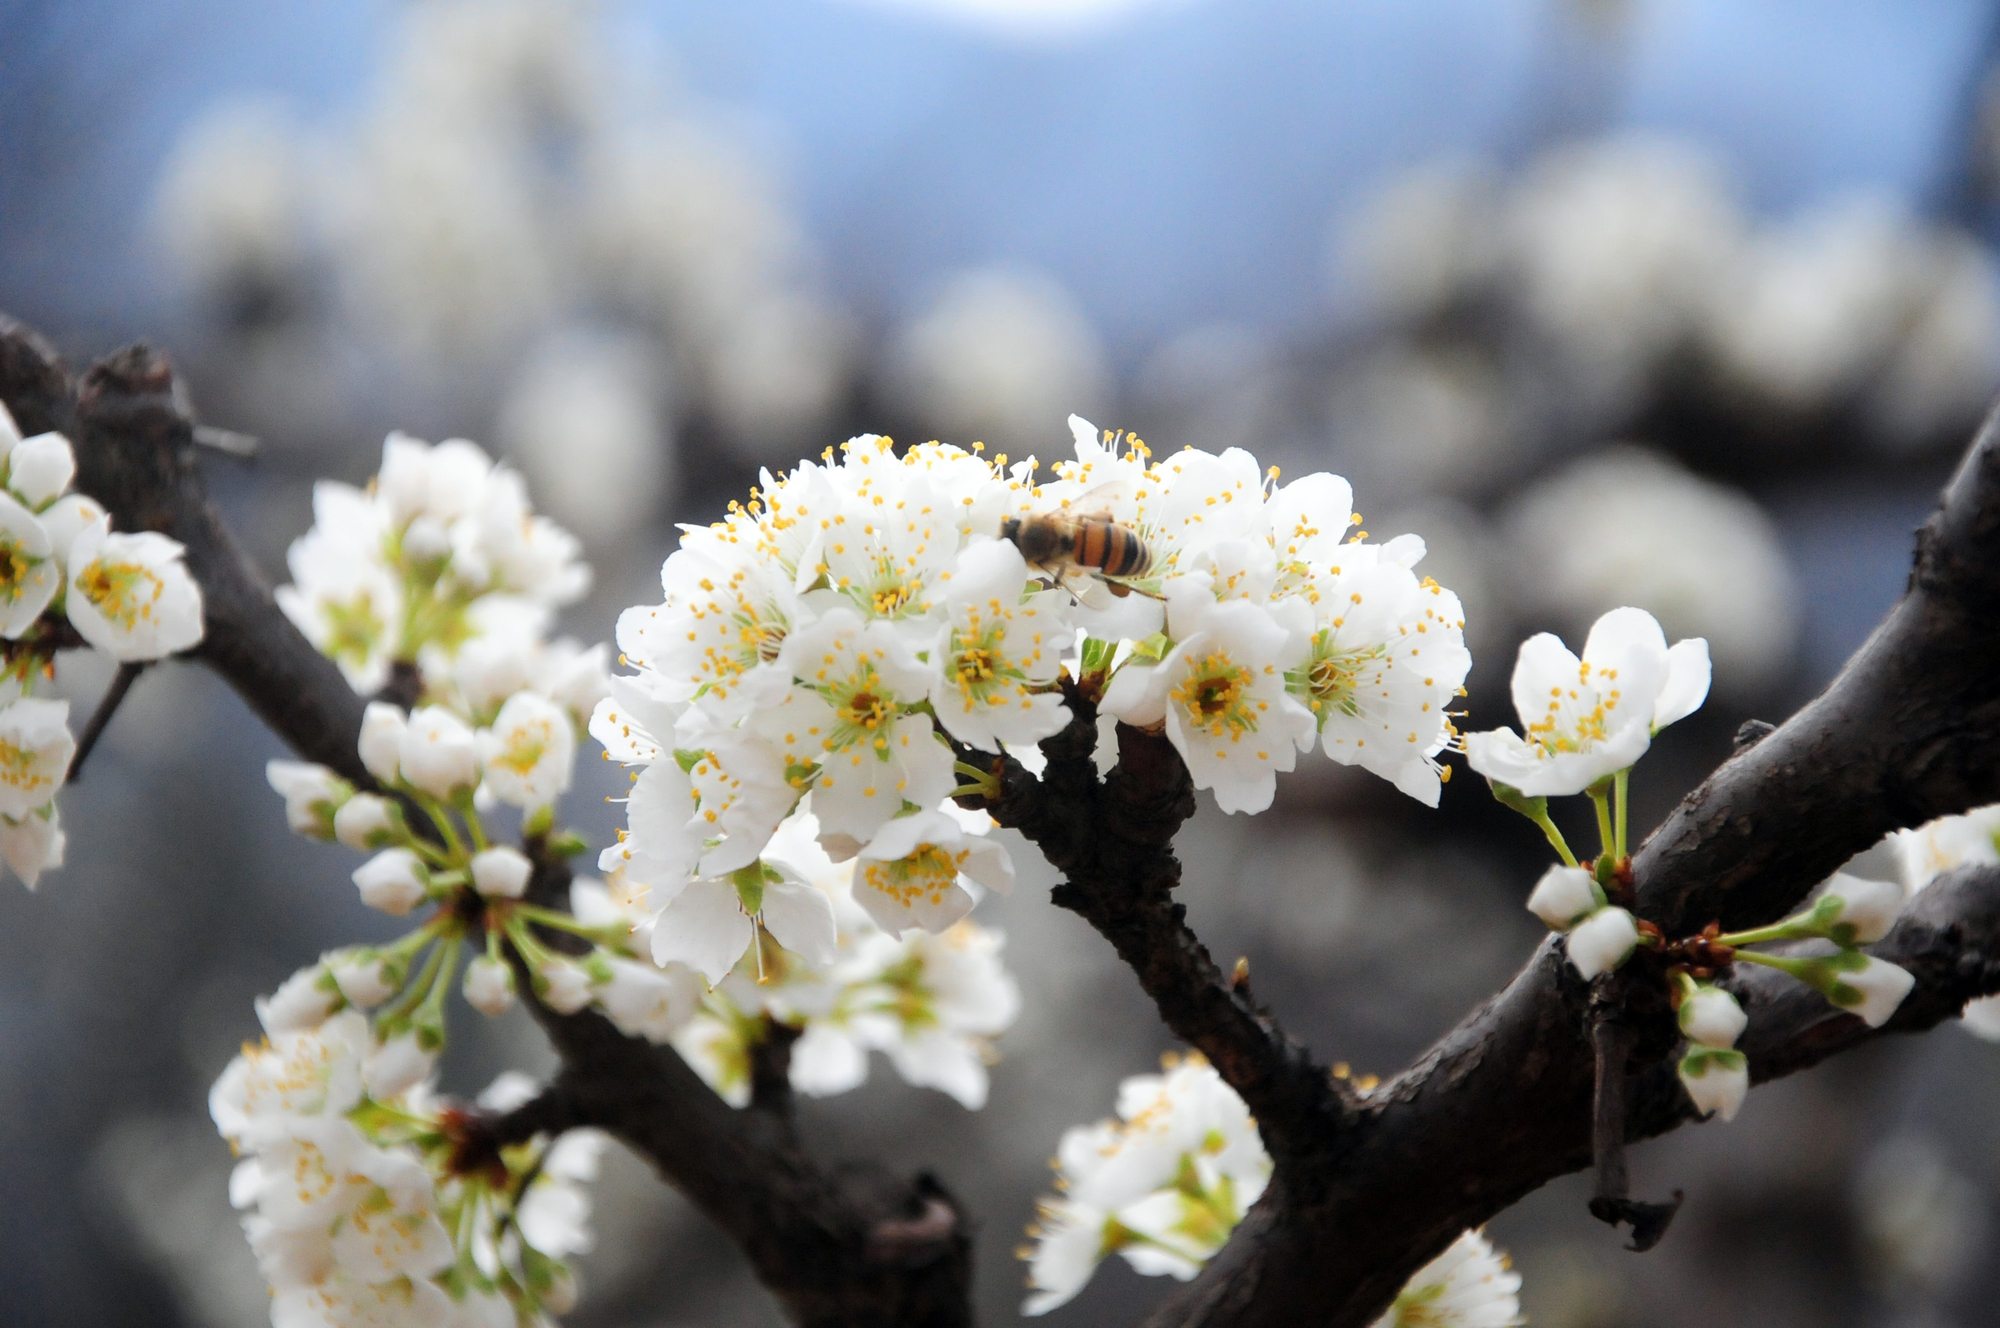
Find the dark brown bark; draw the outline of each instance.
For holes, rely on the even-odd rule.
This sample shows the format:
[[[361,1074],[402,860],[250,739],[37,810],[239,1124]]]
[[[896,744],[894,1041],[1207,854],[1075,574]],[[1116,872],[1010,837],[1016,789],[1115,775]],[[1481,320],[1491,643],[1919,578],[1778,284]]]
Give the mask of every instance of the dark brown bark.
[[[1387,1085],[1363,1095],[1327,1074],[1207,955],[1171,894],[1181,877],[1171,840],[1194,806],[1186,770],[1164,739],[1121,727],[1119,768],[1100,781],[1091,760],[1096,718],[1090,695],[1071,687],[1072,724],[1044,745],[1049,767],[1036,779],[1011,760],[990,762],[1002,785],[988,809],[1029,838],[1067,877],[1052,897],[1105,935],[1177,1034],[1205,1053],[1251,1106],[1278,1167],[1272,1186],[1221,1253],[1149,1318],[1152,1325],[1365,1325],[1388,1304],[1409,1274],[1465,1229],[1592,1157],[1593,993],[1566,965],[1559,939],[1544,943],[1515,980]],[[1991,667],[2000,619],[2000,455],[1989,423],[1922,537],[1909,593],[1826,693],[1777,730],[1753,736],[1644,845],[1634,861],[1638,913],[1677,935],[1715,918],[1734,928],[1780,917],[1840,862],[1890,829],[2000,799],[2000,753],[1989,740],[2000,711],[2000,676]],[[622,1036],[601,1016],[536,1010],[565,1067],[547,1093],[513,1114],[472,1124],[468,1146],[587,1123],[621,1135],[744,1247],[759,1275],[802,1324],[956,1325],[970,1322],[968,1220],[930,1177],[904,1180],[872,1167],[826,1168],[804,1153],[792,1125],[782,1040],[760,1052],[754,1105],[731,1110],[672,1051]],[[122,527],[159,529],[181,540],[205,595],[208,636],[198,652],[300,753],[366,783],[353,749],[363,703],[278,610],[208,505],[165,360],[141,347],[118,353],[89,372],[78,391],[44,344],[14,324],[0,324],[0,395],[26,431],[63,427],[79,445],[79,486],[106,504]],[[1926,890],[1875,952],[1912,970],[1919,982],[1884,1032],[1921,1031],[2000,986],[2000,872],[1960,872]],[[1670,1059],[1677,1041],[1657,969],[1643,955],[1598,987],[1596,1009],[1614,1002],[1631,1036],[1621,1089],[1628,1139],[1658,1134],[1692,1117]],[[1758,1082],[1806,1068],[1878,1034],[1797,983],[1760,968],[1729,976],[1751,1017],[1742,1045]],[[534,885],[538,899],[560,899],[568,870],[545,861]]]

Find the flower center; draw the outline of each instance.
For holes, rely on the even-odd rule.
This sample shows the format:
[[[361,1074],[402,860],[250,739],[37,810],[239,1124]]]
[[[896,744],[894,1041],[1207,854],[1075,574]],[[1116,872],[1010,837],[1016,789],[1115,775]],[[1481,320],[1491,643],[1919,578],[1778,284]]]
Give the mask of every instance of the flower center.
[[[1209,654],[1171,693],[1172,699],[1179,704],[1197,726],[1216,736],[1254,730],[1257,724],[1246,702],[1246,693],[1252,680],[1248,670],[1235,664],[1223,651]]]
[[[869,861],[863,866],[863,882],[907,907],[924,899],[934,905],[942,902],[947,892],[955,887],[960,867],[970,851],[952,853],[939,846],[927,843],[921,845],[909,855],[893,862]]]
[[[42,560],[26,554],[19,542],[12,539],[0,539],[0,593],[9,601],[19,599],[25,590],[25,581],[29,574]]]
[[[90,565],[78,579],[78,584],[88,598],[104,617],[124,630],[131,631],[141,619],[150,616],[153,604],[164,590],[164,583],[146,568],[133,564],[116,564],[99,561]]]

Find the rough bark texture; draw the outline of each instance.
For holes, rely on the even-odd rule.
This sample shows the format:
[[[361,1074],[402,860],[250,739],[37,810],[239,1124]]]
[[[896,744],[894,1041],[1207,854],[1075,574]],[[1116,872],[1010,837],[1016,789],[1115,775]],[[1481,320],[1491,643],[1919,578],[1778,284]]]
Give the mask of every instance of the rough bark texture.
[[[1039,779],[1010,759],[984,760],[1001,782],[987,810],[1031,839],[1066,876],[1052,898],[1091,922],[1134,972],[1172,1030],[1206,1054],[1251,1106],[1278,1167],[1269,1191],[1197,1280],[1171,1293],[1147,1322],[1160,1326],[1366,1325],[1388,1304],[1409,1274],[1453,1239],[1551,1178],[1591,1162],[1594,1014],[1615,1007],[1632,1037],[1623,1099],[1629,1139],[1671,1130],[1692,1116],[1670,1060],[1677,1041],[1656,966],[1642,956],[1592,989],[1576,978],[1552,937],[1515,979],[1395,1079],[1366,1095],[1331,1077],[1206,953],[1171,896],[1181,874],[1171,841],[1194,807],[1186,769],[1163,738],[1119,728],[1120,767],[1102,781],[1094,769],[1095,709],[1088,691],[1070,687],[1071,726],[1043,745],[1050,762]],[[1825,693],[1776,731],[1754,735],[1676,810],[1634,858],[1637,911],[1674,936],[1716,918],[1735,928],[1781,917],[1833,868],[1888,830],[2000,799],[2000,749],[1989,738],[2000,715],[2000,448],[1990,421],[1922,534],[1909,593]],[[744,1247],[759,1275],[798,1322],[814,1325],[958,1325],[970,1323],[968,1220],[931,1177],[903,1180],[875,1167],[826,1168],[805,1153],[792,1126],[782,1036],[760,1053],[752,1106],[731,1110],[672,1051],[622,1036],[602,1017],[536,1010],[565,1067],[546,1094],[508,1116],[472,1122],[465,1147],[588,1123],[621,1135]],[[0,321],[0,395],[26,432],[63,428],[79,446],[79,487],[107,505],[122,528],[159,529],[181,540],[204,591],[208,635],[198,651],[296,751],[366,783],[354,751],[363,702],[278,610],[206,501],[165,359],[142,347],[116,353],[74,384],[45,344],[16,324]],[[2000,985],[2000,871],[1962,871],[1928,888],[1874,952],[1915,972],[1918,985],[1884,1030],[1870,1030],[1802,986],[1762,968],[1731,975],[1751,1022],[1742,1044],[1758,1082],[1806,1068],[1880,1033],[1924,1030]],[[532,889],[538,900],[561,900],[568,869],[543,861]]]

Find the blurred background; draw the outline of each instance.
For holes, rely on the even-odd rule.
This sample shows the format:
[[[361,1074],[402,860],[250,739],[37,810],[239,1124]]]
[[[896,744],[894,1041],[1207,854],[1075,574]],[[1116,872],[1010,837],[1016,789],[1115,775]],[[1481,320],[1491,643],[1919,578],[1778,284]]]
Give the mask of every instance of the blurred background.
[[[1463,596],[1474,655],[1470,728],[1503,724],[1514,644],[1629,602],[1712,644],[1717,686],[1707,709],[1663,737],[1633,786],[1648,827],[1725,754],[1742,719],[1781,719],[1827,679],[1901,591],[1915,527],[2000,383],[1995,186],[2000,177],[2000,7],[1971,0],[753,0],[457,0],[259,5],[240,0],[0,0],[0,307],[51,334],[76,364],[139,336],[170,348],[203,421],[262,439],[255,462],[206,461],[230,523],[276,578],[319,476],[365,480],[387,429],[478,438],[528,474],[539,503],[584,538],[600,580],[566,627],[599,641],[622,605],[655,599],[674,521],[709,521],[756,476],[864,430],[1061,457],[1071,409],[1167,448],[1246,446],[1292,475],[1328,467],[1351,477],[1372,534],[1421,533],[1429,572]],[[329,946],[388,934],[353,896],[350,854],[290,837],[261,767],[279,749],[218,682],[190,667],[148,673],[65,805],[71,863],[34,894],[0,889],[0,1304],[16,1323],[251,1326],[269,1305],[225,1197],[230,1158],[205,1117],[206,1087],[255,1023],[250,1000]],[[1754,1095],[1736,1124],[1686,1129],[1635,1154],[1640,1194],[1689,1193],[1671,1237],[1643,1258],[1585,1215],[1586,1184],[1559,1181],[1495,1221],[1536,1325],[1970,1325],[2000,1322],[2000,1050],[1951,1029],[1856,1055]],[[1191,919],[1223,963],[1246,954],[1260,995],[1327,1060],[1387,1075],[1509,977],[1541,932],[1520,906],[1546,850],[1471,779],[1448,784],[1441,815],[1313,756],[1253,827],[1207,808],[1182,837]],[[1062,1128],[1109,1113],[1116,1084],[1173,1046],[1129,976],[1082,922],[1046,903],[1050,872],[1022,849],[1023,888],[980,912],[1003,930],[1027,1001],[980,1114],[876,1070],[866,1089],[804,1109],[827,1151],[934,1167],[982,1219],[978,1297],[985,1322],[1013,1322],[1022,1287],[1013,1253]],[[579,1326],[778,1324],[736,1253],[633,1159],[607,1164]],[[447,1088],[470,1095],[501,1067],[550,1065],[525,1018],[486,1022],[459,1008]],[[1124,1322],[1168,1289],[1111,1261],[1051,1325]],[[589,760],[569,814],[600,844],[612,834],[614,776]],[[86,708],[109,679],[80,663],[58,680]]]

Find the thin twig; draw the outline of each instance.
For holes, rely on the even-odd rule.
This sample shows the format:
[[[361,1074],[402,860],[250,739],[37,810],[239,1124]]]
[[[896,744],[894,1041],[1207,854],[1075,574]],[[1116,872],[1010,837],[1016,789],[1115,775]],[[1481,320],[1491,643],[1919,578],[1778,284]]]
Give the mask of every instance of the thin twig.
[[[66,782],[75,783],[85,762],[138,677],[148,666],[149,661],[131,661],[122,663],[79,738],[74,755],[66,776]]]

